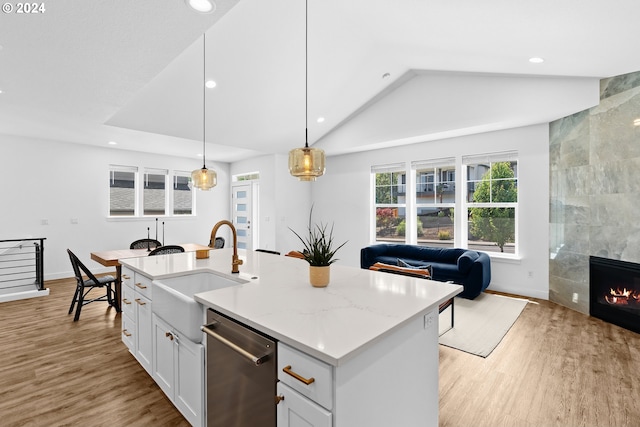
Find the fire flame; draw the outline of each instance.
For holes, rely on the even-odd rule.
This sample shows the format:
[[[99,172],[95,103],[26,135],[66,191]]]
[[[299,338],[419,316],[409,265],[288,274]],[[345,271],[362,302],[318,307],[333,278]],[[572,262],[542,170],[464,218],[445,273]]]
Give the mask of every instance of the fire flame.
[[[621,288],[615,289],[611,288],[609,294],[604,296],[605,300],[610,304],[624,305],[628,305],[630,303],[640,303],[640,291],[633,290],[625,288],[619,289]]]

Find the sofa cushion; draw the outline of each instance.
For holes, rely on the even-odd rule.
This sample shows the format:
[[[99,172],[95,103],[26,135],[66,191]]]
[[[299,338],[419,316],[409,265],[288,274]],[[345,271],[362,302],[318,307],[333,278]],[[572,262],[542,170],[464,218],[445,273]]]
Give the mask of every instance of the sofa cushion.
[[[479,254],[474,251],[466,251],[460,255],[457,261],[457,266],[460,273],[467,273],[473,264],[473,262],[479,258]]]

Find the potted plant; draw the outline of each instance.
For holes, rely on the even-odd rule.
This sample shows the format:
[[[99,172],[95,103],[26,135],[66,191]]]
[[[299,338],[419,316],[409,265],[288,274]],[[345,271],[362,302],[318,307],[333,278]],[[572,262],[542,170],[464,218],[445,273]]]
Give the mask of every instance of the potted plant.
[[[309,219],[307,234],[304,238],[300,235],[290,228],[291,231],[299,238],[303,245],[302,256],[310,264],[310,281],[312,286],[317,287],[326,287],[330,279],[330,265],[336,261],[334,257],[336,252],[348,242],[345,242],[334,248],[333,229],[333,224],[331,229],[327,230],[327,225],[321,223],[312,225],[311,218],[313,209],[312,207]]]

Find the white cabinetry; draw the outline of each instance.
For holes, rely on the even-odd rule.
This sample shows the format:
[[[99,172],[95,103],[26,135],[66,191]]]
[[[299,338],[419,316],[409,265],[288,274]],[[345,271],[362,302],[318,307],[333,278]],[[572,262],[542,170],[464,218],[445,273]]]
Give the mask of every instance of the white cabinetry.
[[[204,422],[204,346],[193,342],[185,338],[181,339],[180,334],[154,313],[152,317],[153,341],[153,352],[152,375],[155,381],[190,423],[195,426],[202,426]]]
[[[277,411],[278,427],[319,426],[343,427],[362,426],[378,427],[395,426],[438,426],[438,320],[437,310],[415,317],[389,335],[380,339],[364,351],[334,366],[282,343],[278,342],[278,395],[285,398],[279,402]],[[424,318],[433,318],[433,322],[427,323]]]
[[[278,347],[278,377],[280,381],[277,386],[278,395],[282,400],[278,403],[277,414],[277,427],[311,426],[316,427],[332,427],[332,415],[331,410],[333,403],[333,368],[329,365],[279,342]]]
[[[121,287],[122,298],[121,304],[123,313],[122,320],[122,340],[146,371],[151,374],[151,349],[152,345],[151,324],[151,281],[144,276],[134,272],[127,268],[122,268],[122,289]]]
[[[277,394],[283,399],[278,403],[277,412],[277,427],[332,427],[332,413],[306,398],[282,383],[280,381],[277,385]]]

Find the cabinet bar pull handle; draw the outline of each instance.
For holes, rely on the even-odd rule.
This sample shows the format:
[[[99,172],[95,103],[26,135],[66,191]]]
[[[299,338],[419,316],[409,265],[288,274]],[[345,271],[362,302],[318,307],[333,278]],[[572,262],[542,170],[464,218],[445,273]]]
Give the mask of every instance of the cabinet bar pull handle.
[[[126,275],[122,275],[122,278],[126,280],[130,279],[130,276]]]
[[[256,366],[260,366],[262,363],[268,359],[269,355],[261,356],[263,357],[256,356],[242,348],[220,335],[216,332],[211,329],[211,327],[214,327],[216,323],[212,323],[212,324],[201,327],[201,330],[213,338],[214,338],[235,351],[246,358],[250,361]]]
[[[142,306],[146,305],[146,303],[141,301],[139,298],[136,298],[135,300],[138,304]]]
[[[312,377],[308,379],[303,377],[292,370],[292,369],[291,365],[288,365],[283,368],[283,372],[291,376],[307,385],[309,385],[314,382],[315,382],[315,378]]]
[[[143,285],[140,283],[135,283],[135,287],[136,286],[141,289],[145,289],[148,287],[144,285]]]
[[[126,337],[130,337],[132,334],[127,331],[127,329],[125,329],[122,331],[123,333]]]
[[[125,298],[123,298],[123,303],[128,305],[131,304],[131,301],[130,301]]]
[[[167,337],[171,340],[173,341],[174,337],[172,336],[174,335],[169,332],[165,332],[165,337]]]

